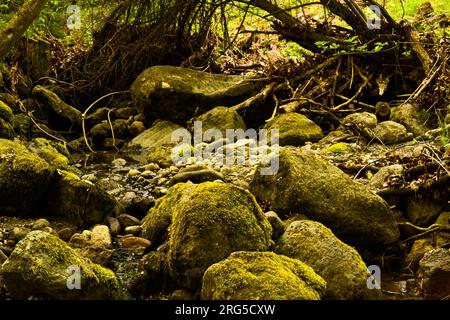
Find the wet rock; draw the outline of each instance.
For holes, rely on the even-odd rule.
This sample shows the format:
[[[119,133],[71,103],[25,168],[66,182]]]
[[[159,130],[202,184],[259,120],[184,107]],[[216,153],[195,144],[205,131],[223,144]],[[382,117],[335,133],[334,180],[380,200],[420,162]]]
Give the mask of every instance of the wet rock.
[[[196,118],[194,121],[201,122],[202,130],[203,135],[204,133],[203,142],[210,142],[218,139],[222,137],[225,138],[227,135],[227,130],[236,130],[240,129],[244,131],[248,129],[247,128],[243,120],[236,111],[230,109],[226,107],[217,107],[213,109]],[[217,130],[221,132],[221,136],[214,135],[210,137],[204,134],[209,130]]]
[[[140,225],[140,220],[137,218],[133,216],[126,214],[120,214],[118,217],[119,223],[120,221],[121,226],[125,228],[131,226]]]
[[[298,146],[303,145],[306,141],[316,142],[323,138],[323,133],[320,127],[303,115],[296,113],[286,113],[278,116],[265,125],[265,129],[269,130],[269,142],[270,140],[270,131],[275,129],[279,130],[279,145],[283,146],[287,145]]]
[[[1,272],[8,291],[14,299],[26,299],[31,296],[54,299],[118,299],[123,298],[119,284],[113,272],[93,263],[89,260],[82,257],[65,243],[57,237],[41,231],[31,231],[26,238],[20,241],[11,255],[1,268]],[[82,277],[81,290],[68,290],[68,276],[73,275],[77,269],[81,271]]]
[[[30,214],[34,211],[38,211],[53,176],[53,172],[48,163],[39,157],[31,153],[22,145],[16,142],[0,139],[0,212],[4,215],[24,216]]]
[[[413,133],[415,137],[422,135],[429,130],[424,124],[426,123],[430,116],[425,110],[421,110],[419,105],[407,103],[396,107],[391,108],[391,120],[392,120],[404,125],[408,131]]]
[[[264,214],[268,220],[272,227],[273,232],[272,233],[272,239],[276,240],[277,239],[284,233],[285,229],[283,222],[280,218],[277,213],[273,211],[271,211],[264,213]]]
[[[137,136],[143,132],[144,132],[146,128],[143,122],[139,121],[134,121],[130,126],[129,130],[132,137],[136,137]]]
[[[426,227],[432,224],[436,219],[445,207],[447,203],[443,200],[436,200],[431,195],[415,195],[409,196],[406,202],[406,207],[404,211],[405,217],[412,223],[418,226]]]
[[[133,101],[139,113],[143,113],[148,118],[157,118],[170,120],[176,123],[183,123],[193,117],[196,112],[203,113],[216,106],[224,106],[228,107],[236,104],[251,96],[260,86],[259,82],[251,81],[248,77],[238,76],[231,76],[212,74],[183,68],[168,66],[154,66],[144,71],[135,81],[131,87]]]
[[[136,225],[134,226],[130,226],[125,228],[124,231],[125,234],[131,234],[136,236],[140,235],[142,231],[142,227],[140,225]]]
[[[171,155],[172,148],[176,145],[178,141],[172,141],[172,134],[177,130],[182,129],[182,127],[168,121],[156,120],[151,127],[140,134],[136,137],[123,148],[122,151],[128,154],[133,159],[141,163],[155,162],[159,165],[165,166],[169,166],[172,164]]]
[[[385,144],[391,144],[400,143],[412,140],[413,136],[412,134],[408,134],[407,129],[402,125],[393,121],[385,121],[378,124],[374,131],[374,137],[380,141]]]
[[[136,278],[135,276],[134,283],[132,286],[132,290],[135,294],[142,295],[147,295],[153,293],[158,293],[164,288],[168,286],[168,278],[166,266],[166,258],[165,254],[157,251],[152,251],[141,258],[139,265],[139,273]]]
[[[312,268],[300,261],[270,252],[234,252],[226,259],[209,267],[204,274],[201,292],[201,298],[207,300],[319,300],[324,292],[326,287],[326,282],[320,276],[316,274]]]
[[[271,226],[253,197],[249,192],[230,184],[211,182],[207,182],[198,185],[182,183],[178,184],[171,188],[166,196],[158,200],[154,208],[150,210],[143,224],[143,236],[148,239],[156,246],[162,244],[167,238],[167,230],[170,226],[168,238],[169,242],[168,263],[170,274],[180,287],[191,289],[199,288],[203,272],[212,264],[226,258],[232,251],[246,250],[263,251],[268,250],[271,240]]]
[[[136,111],[134,108],[130,107],[125,107],[123,108],[119,108],[112,111],[111,113],[114,118],[123,119],[127,120],[128,119],[133,116],[136,115]]]
[[[323,278],[327,283],[327,287],[324,297],[330,299],[343,299],[348,300],[370,298],[373,294],[367,287],[367,280],[370,276],[366,266],[357,251],[341,241],[328,228],[317,222],[304,220],[292,222],[277,243],[275,252],[301,261],[313,268],[315,272]]]
[[[403,265],[407,270],[411,270],[414,272],[416,272],[419,266],[419,263],[426,253],[434,249],[433,242],[429,239],[417,239],[413,244],[410,250],[406,256],[404,260]]]
[[[278,155],[279,169],[275,175],[261,175],[258,169],[249,189],[259,201],[268,201],[276,212],[287,214],[294,212],[305,214],[309,217],[322,223],[334,232],[340,238],[352,244],[367,245],[383,245],[393,243],[399,239],[399,229],[388,205],[382,198],[374,194],[366,187],[355,182],[343,172],[320,157],[309,151],[282,147]]]
[[[428,252],[422,259],[419,264],[418,278],[419,278],[421,289],[425,299],[433,299],[440,300],[446,298],[450,295],[450,249],[439,248]]]
[[[52,183],[48,196],[48,203],[46,212],[52,215],[66,217],[70,221],[80,227],[87,227],[104,222],[105,217],[109,215],[114,216],[121,213],[122,209],[118,203],[114,198],[91,182],[82,180],[75,174],[60,170],[59,171]]]
[[[385,184],[390,177],[395,176],[402,176],[403,174],[403,166],[399,164],[395,164],[393,165],[387,166],[380,169],[371,179],[368,185],[372,188],[382,188],[386,186]]]
[[[118,219],[113,217],[107,217],[107,222],[112,235],[114,236],[119,234],[121,229],[121,227],[120,223]]]
[[[146,248],[150,247],[151,243],[149,240],[143,238],[137,237],[131,236],[133,237],[126,237],[122,238],[119,242],[121,247],[123,248],[132,249],[142,248]]]

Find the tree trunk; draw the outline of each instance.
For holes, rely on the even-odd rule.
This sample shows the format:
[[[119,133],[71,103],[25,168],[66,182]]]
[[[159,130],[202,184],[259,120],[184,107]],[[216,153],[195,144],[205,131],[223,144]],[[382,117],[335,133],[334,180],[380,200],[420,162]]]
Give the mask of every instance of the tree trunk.
[[[16,45],[19,39],[32,23],[36,19],[43,8],[47,0],[27,0],[18,11],[0,30],[0,62],[4,59],[13,46]]]

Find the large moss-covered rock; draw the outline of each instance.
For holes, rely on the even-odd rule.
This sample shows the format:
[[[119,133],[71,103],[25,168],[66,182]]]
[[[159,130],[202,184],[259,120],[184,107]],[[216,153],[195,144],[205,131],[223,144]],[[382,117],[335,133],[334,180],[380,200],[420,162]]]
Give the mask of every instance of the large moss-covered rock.
[[[196,118],[195,121],[201,122],[202,126],[202,132],[204,133],[208,130],[215,129],[220,131],[223,138],[225,138],[228,130],[236,130],[240,129],[244,131],[247,129],[246,125],[243,120],[237,112],[229,108],[225,107],[217,107],[209,111]],[[213,140],[207,141],[209,139],[205,139],[204,142],[209,142]]]
[[[397,123],[393,121],[385,121],[378,124],[374,131],[374,137],[379,141],[385,144],[390,144],[401,143],[407,141],[412,140],[413,136],[412,134],[408,134],[407,129],[401,124]]]
[[[355,299],[368,298],[372,296],[371,292],[367,287],[367,280],[370,276],[366,266],[356,250],[341,241],[327,228],[318,222],[304,220],[292,222],[277,243],[275,252],[293,258],[300,260],[308,265],[327,282],[327,288],[324,297],[330,299]]]
[[[287,214],[294,212],[303,214],[326,225],[340,238],[352,244],[367,245],[383,245],[393,243],[399,239],[399,229],[388,205],[382,198],[372,193],[367,187],[355,182],[342,171],[311,151],[282,147],[278,154],[279,170],[275,175],[261,175],[257,170],[250,187],[251,192],[261,201],[269,201],[274,210],[280,213]]]
[[[153,118],[169,120],[181,124],[185,122],[197,114],[201,114],[217,106],[232,106],[242,101],[252,95],[260,86],[260,82],[255,81],[247,77],[239,76],[232,76],[213,74],[183,68],[168,66],[154,66],[144,71],[135,81],[131,87],[132,96],[139,113],[145,114],[147,118]]]
[[[391,111],[390,119],[404,125],[408,131],[413,133],[415,136],[419,136],[423,134],[430,129],[425,125],[430,117],[430,114],[424,110],[421,110],[419,105],[407,103],[390,109]]]
[[[42,231],[31,231],[24,239],[19,242],[8,259],[1,267],[1,272],[8,291],[14,299],[26,299],[30,297],[61,300],[72,299],[120,299],[124,297],[122,293],[117,280],[113,272],[93,263],[88,259],[84,258],[57,237]],[[78,267],[81,272],[81,288],[70,290],[67,284],[74,284],[69,278]]]
[[[37,211],[52,178],[53,171],[47,162],[35,155],[29,152],[22,144],[8,140],[0,139],[0,215],[8,215],[23,216],[29,214],[33,211]]]
[[[57,170],[57,173],[51,184],[47,197],[48,197],[46,211],[50,215],[61,216],[67,218],[73,223],[80,227],[88,227],[97,224],[101,224],[108,215],[115,216],[121,213],[122,209],[118,202],[114,198],[101,188],[89,181],[80,179],[76,174],[61,170]]]
[[[373,131],[378,123],[376,115],[371,113],[365,112],[360,113],[354,113],[347,116],[342,120],[342,125],[339,129],[344,129],[344,127],[352,127],[355,129],[365,137],[371,139],[373,136]]]
[[[156,120],[151,127],[137,136],[122,149],[122,151],[127,153],[130,158],[143,163],[154,162],[164,165],[171,161],[171,153],[172,149],[177,143],[177,141],[173,141],[172,134],[177,130],[184,128],[169,121],[160,120]]]
[[[325,290],[326,286],[326,282],[310,267],[298,260],[290,258],[270,252],[234,252],[226,259],[209,267],[204,274],[201,295],[201,299],[214,300],[320,300],[321,296]]]
[[[40,102],[44,104],[50,108],[55,113],[61,118],[69,120],[72,124],[76,124],[81,125],[81,117],[82,113],[80,111],[64,102],[57,94],[44,87],[40,86],[33,87],[32,95]]]
[[[35,138],[27,147],[30,151],[39,156],[49,163],[52,167],[56,169],[61,168],[65,169],[69,168],[70,161],[68,157],[69,154],[66,148],[62,144],[55,143],[43,138]]]
[[[298,146],[303,145],[306,141],[316,142],[323,138],[323,132],[319,126],[305,116],[297,113],[286,113],[276,117],[265,125],[265,129],[269,130],[269,136],[270,134],[270,130],[279,129],[279,145],[283,146],[288,145]]]
[[[15,136],[14,130],[12,125],[8,122],[1,118],[0,119],[0,138],[11,139]]]
[[[185,288],[194,289],[199,287],[203,273],[212,264],[225,258],[234,251],[265,251],[269,249],[272,229],[264,214],[254,198],[249,192],[235,185],[215,182],[207,182],[197,185],[189,183],[178,184],[171,188],[166,196],[158,200],[154,208],[150,210],[143,224],[143,235],[156,245],[162,242],[168,227],[170,231],[168,235],[169,241],[168,262],[169,272],[179,285]]]
[[[12,110],[11,109],[7,104],[0,100],[0,118],[4,119],[5,121],[9,122],[12,120],[13,114]]]

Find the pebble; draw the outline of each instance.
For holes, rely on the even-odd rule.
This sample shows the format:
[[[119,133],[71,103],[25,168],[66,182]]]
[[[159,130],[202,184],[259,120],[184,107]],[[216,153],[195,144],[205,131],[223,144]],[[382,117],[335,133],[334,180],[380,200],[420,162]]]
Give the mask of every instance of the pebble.
[[[119,158],[114,160],[110,163],[114,166],[117,167],[122,167],[126,165],[127,163],[127,161],[125,159]]]
[[[156,174],[156,173],[150,170],[144,170],[146,171],[142,172],[140,176],[144,178],[151,178],[155,176]]]
[[[47,227],[50,227],[50,222],[48,220],[44,219],[39,219],[35,221],[32,226],[32,230],[42,230]]]
[[[131,177],[137,176],[141,174],[141,172],[140,171],[135,169],[131,169],[128,173],[128,176]]]
[[[147,164],[144,168],[146,169],[144,170],[153,171],[158,171],[160,168],[158,164],[154,163],[149,163],[151,164]]]
[[[10,235],[11,240],[19,241],[26,237],[26,236],[30,231],[30,230],[25,228],[19,227],[14,227],[11,233],[11,237]]]
[[[142,228],[140,225],[136,225],[134,226],[130,226],[125,228],[124,232],[127,234],[131,234],[136,236],[141,234]]]
[[[122,238],[119,242],[120,242],[121,247],[131,249],[142,248],[146,248],[150,246],[151,244],[152,243],[148,240],[143,238],[131,236],[132,237],[126,237]]]
[[[91,174],[87,174],[82,176],[81,179],[84,180],[88,181],[95,182],[97,179],[96,175],[93,173]]]
[[[110,231],[107,225],[96,225],[92,230],[91,238],[90,242],[95,246],[108,248],[112,246],[112,241]]]
[[[120,223],[118,219],[114,217],[108,217],[107,220],[108,225],[112,235],[114,236],[120,233],[121,227]]]
[[[118,219],[121,225],[125,228],[132,226],[140,225],[140,220],[137,218],[133,216],[126,214],[120,214],[118,217]]]

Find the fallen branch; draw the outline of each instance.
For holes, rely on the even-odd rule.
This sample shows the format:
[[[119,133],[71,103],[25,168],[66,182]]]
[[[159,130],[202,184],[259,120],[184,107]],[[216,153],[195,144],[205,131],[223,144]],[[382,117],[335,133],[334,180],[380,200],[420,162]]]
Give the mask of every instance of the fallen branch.
[[[248,108],[256,104],[260,104],[267,100],[270,96],[271,98],[275,89],[279,84],[278,82],[273,82],[269,84],[261,91],[261,92],[254,96],[246,100],[245,101],[230,108],[231,110],[238,111]]]

